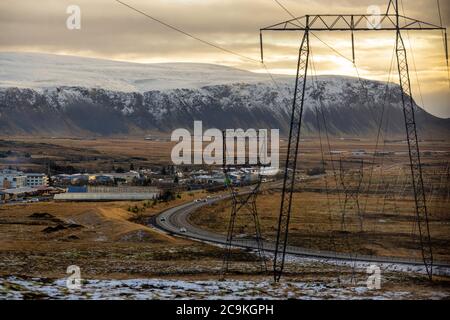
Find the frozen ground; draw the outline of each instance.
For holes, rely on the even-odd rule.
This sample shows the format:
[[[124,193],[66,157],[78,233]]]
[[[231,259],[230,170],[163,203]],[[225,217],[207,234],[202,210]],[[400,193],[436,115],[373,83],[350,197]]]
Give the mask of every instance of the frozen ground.
[[[133,299],[143,300],[150,299],[266,299],[340,299],[344,300],[353,299],[449,299],[448,293],[444,291],[434,290],[428,293],[421,293],[418,297],[417,293],[406,291],[370,290],[363,285],[341,287],[336,284],[332,284],[304,282],[285,282],[275,285],[267,281],[189,281],[150,279],[120,280],[92,280],[84,281],[81,291],[71,291],[66,288],[66,281],[62,279],[54,281],[43,279],[23,279],[15,277],[0,278],[0,299]]]
[[[331,258],[309,257],[299,256],[287,254],[285,258],[287,263],[299,266],[303,266],[316,263],[329,265],[330,266],[351,268],[361,272],[364,272],[368,267],[373,266],[379,267],[382,273],[387,272],[395,272],[426,275],[427,271],[424,265],[403,264],[399,263],[377,262],[370,262],[358,260],[358,256],[354,255],[352,260],[335,259]],[[433,265],[433,275],[439,276],[450,277],[450,266],[439,266]],[[205,241],[196,240],[196,241],[216,246],[222,248],[226,248],[226,246],[221,244]],[[265,256],[268,261],[273,261],[274,257],[273,253],[265,251]],[[250,250],[256,257],[259,253],[255,250]],[[234,247],[235,249],[239,249],[238,247]]]
[[[182,63],[165,63],[155,64],[133,63],[99,59],[85,58],[74,56],[34,53],[0,52],[0,87],[13,87],[38,89],[65,86],[76,86],[126,92],[143,92],[153,90],[163,90],[183,88],[198,88],[206,86],[236,83],[253,83],[269,81],[268,76],[223,66],[208,64]]]
[[[353,268],[357,270],[365,270],[371,266],[375,266],[379,267],[382,272],[398,272],[420,274],[426,275],[427,273],[425,266],[421,265],[416,265],[393,263],[387,263],[358,261],[358,257],[356,255],[353,261],[349,260],[328,259],[320,258],[308,258],[295,256],[291,255],[286,255],[286,261],[298,264],[311,263],[317,262],[336,266],[336,267],[340,266]],[[444,276],[450,276],[450,267],[444,266],[433,266],[433,275]],[[272,254],[268,258],[273,259]]]

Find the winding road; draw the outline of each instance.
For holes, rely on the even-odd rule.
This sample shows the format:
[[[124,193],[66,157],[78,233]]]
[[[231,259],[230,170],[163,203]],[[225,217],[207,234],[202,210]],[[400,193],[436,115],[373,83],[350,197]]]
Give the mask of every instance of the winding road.
[[[193,240],[201,241],[221,245],[227,245],[226,236],[206,230],[194,225],[189,222],[189,216],[195,211],[204,206],[228,199],[230,196],[225,195],[212,197],[204,202],[191,202],[167,210],[152,218],[150,224],[159,229],[169,234],[179,236]],[[295,246],[288,246],[286,250],[287,254],[295,256],[354,263],[355,262],[391,264],[396,264],[419,267],[423,267],[423,262],[418,260],[375,256],[359,255],[342,253],[323,251],[311,250]],[[233,247],[247,249],[258,249],[255,239],[245,238],[241,239],[234,239],[232,243]],[[275,252],[275,243],[264,240],[264,250],[267,252]],[[450,272],[450,265],[437,262],[433,264],[436,271],[442,268],[447,269],[445,273]]]

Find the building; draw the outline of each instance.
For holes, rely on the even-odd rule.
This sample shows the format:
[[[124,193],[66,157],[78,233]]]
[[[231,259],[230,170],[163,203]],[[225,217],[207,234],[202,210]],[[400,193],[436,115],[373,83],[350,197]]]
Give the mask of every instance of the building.
[[[44,186],[48,186],[49,184],[49,179],[47,176],[47,175],[39,173],[29,173],[31,174],[26,174],[26,184],[27,186],[32,188],[35,187]]]
[[[159,197],[159,193],[65,193],[63,194],[57,194],[54,196],[54,200],[61,201],[90,201],[94,202],[107,201],[136,201],[151,200],[155,199]]]
[[[98,174],[99,175],[95,174],[89,176],[89,183],[92,184],[101,184],[99,185],[108,184],[114,184],[114,178],[112,175]]]
[[[7,196],[9,200],[13,200],[18,199],[23,197],[27,197],[34,196],[38,194],[38,190],[34,188],[26,187],[18,187],[20,188],[15,188],[2,190],[2,193]],[[7,200],[6,196],[4,200]]]
[[[364,150],[354,150],[356,151],[352,151],[352,156],[362,156],[366,155],[366,151]]]
[[[67,188],[67,192],[70,193],[87,193],[88,191],[87,186],[70,186]]]
[[[7,189],[22,188],[27,186],[27,176],[23,174],[24,173],[19,171],[6,169],[1,171],[0,172],[0,188],[5,189]]]
[[[139,173],[140,172],[133,171],[129,171],[131,172],[119,173],[113,173],[109,174],[116,182],[121,183],[131,183],[135,180],[140,178],[141,177]]]
[[[137,201],[157,199],[161,193],[160,189],[153,187],[124,187],[90,186],[88,187],[69,187],[68,193],[61,194],[57,194],[54,196],[54,200],[61,201],[91,201],[95,202],[102,201]]]

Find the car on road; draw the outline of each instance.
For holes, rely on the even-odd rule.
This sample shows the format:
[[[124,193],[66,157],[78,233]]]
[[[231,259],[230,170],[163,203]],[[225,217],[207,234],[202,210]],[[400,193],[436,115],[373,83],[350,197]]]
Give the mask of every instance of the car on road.
[[[166,218],[165,217],[161,217],[160,220],[161,222],[165,222],[166,220]]]
[[[180,232],[182,233],[186,233],[187,232],[186,228],[182,227],[184,228],[180,228]]]

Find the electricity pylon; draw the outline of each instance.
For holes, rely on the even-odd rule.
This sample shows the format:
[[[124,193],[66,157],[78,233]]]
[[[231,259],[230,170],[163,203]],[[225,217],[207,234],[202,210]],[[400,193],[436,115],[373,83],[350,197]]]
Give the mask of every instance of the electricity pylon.
[[[226,274],[228,273],[233,245],[237,215],[245,208],[249,211],[253,220],[255,235],[255,240],[260,268],[261,272],[267,272],[266,256],[265,256],[263,240],[261,233],[260,223],[256,204],[262,182],[261,167],[258,162],[258,180],[255,186],[248,192],[239,197],[237,189],[234,186],[229,173],[229,167],[227,164],[227,143],[226,131],[223,131],[223,170],[226,186],[230,193],[231,201],[231,212],[227,230],[226,247],[222,268],[221,278],[224,279]]]
[[[347,209],[356,209],[357,215],[359,222],[359,229],[362,233],[363,229],[363,221],[362,212],[359,199],[359,196],[362,184],[364,173],[364,163],[361,159],[359,168],[357,168],[348,170],[347,175],[344,168],[342,159],[339,160],[340,174],[340,181],[344,194],[344,198],[343,209],[341,217],[341,231],[348,231],[346,222],[347,214]]]
[[[396,51],[398,70],[402,95],[402,101],[409,153],[412,182],[414,191],[415,211],[418,221],[423,261],[430,279],[432,279],[432,272],[433,259],[428,221],[428,216],[417,133],[415,118],[415,106],[413,101],[406,49],[402,37],[402,31],[413,30],[419,31],[436,30],[445,31],[445,52],[448,66],[448,55],[446,29],[436,25],[400,15],[398,0],[390,0],[386,14],[373,15],[365,14],[352,15],[344,14],[339,15],[333,14],[307,15],[260,29],[261,49],[261,58],[264,59],[262,35],[263,31],[292,32],[304,32],[299,51],[296,79],[286,160],[276,243],[273,268],[275,282],[279,281],[283,272],[289,229],[289,224],[292,208],[292,198],[294,190],[302,120],[305,100],[305,94],[310,48],[309,35],[313,32],[351,31],[352,51],[354,58],[354,40],[353,33],[360,31],[396,31]],[[392,8],[395,13],[390,13]]]

